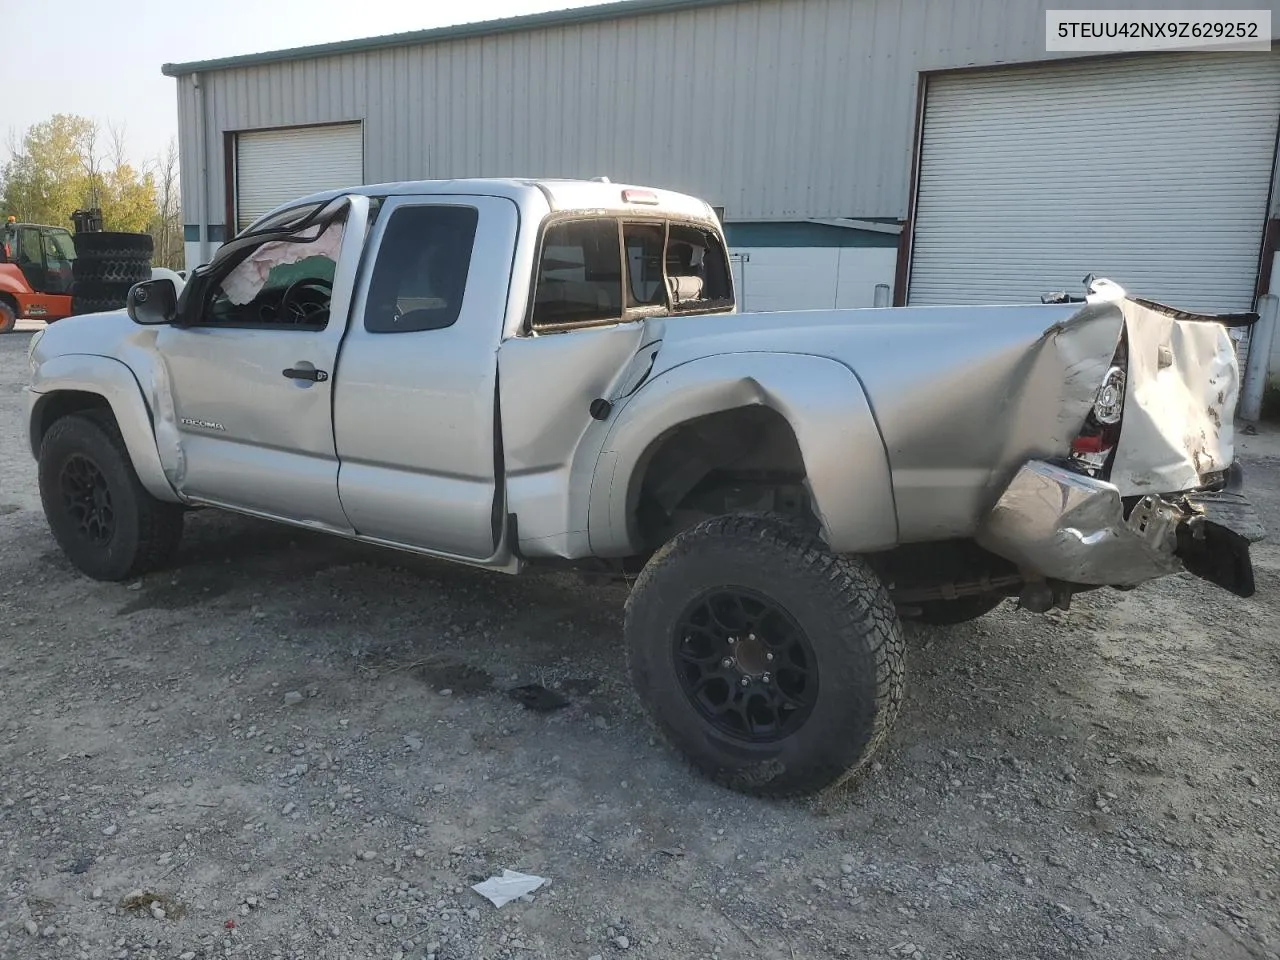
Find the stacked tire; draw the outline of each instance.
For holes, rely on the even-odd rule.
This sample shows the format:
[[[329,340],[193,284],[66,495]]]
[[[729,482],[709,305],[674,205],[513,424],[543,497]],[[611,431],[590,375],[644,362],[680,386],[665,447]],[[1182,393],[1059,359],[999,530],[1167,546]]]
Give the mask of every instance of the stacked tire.
[[[129,289],[136,283],[151,279],[151,262],[154,249],[154,239],[148,234],[112,232],[90,232],[75,234],[76,259],[73,264],[72,313],[76,315],[124,309]]]

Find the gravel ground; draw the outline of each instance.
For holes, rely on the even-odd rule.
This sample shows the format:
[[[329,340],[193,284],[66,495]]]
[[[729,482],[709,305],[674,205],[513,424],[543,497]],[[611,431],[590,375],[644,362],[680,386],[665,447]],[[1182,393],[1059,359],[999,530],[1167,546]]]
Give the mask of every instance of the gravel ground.
[[[0,338],[0,957],[24,958],[502,958],[1143,957],[1280,957],[1280,654],[1280,552],[1274,542],[1255,550],[1259,596],[1243,602],[1185,575],[1125,593],[1099,590],[1044,618],[1006,607],[973,625],[947,630],[909,627],[908,698],[889,748],[863,782],[808,802],[768,803],[726,792],[697,777],[653,738],[626,683],[619,641],[624,592],[560,574],[511,578],[415,560],[209,511],[192,514],[177,567],[126,586],[92,582],[73,572],[47,533],[24,440],[25,333]],[[1271,529],[1280,531],[1280,432],[1245,442],[1250,491]],[[534,895],[497,910],[468,887],[505,867],[550,878]],[[553,714],[529,711],[505,692],[522,683],[545,683],[571,702]]]

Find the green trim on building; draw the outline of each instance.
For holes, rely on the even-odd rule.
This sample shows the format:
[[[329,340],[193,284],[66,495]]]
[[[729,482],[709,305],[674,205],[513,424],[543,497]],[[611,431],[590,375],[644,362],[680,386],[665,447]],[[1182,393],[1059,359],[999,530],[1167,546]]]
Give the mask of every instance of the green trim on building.
[[[209,240],[216,243],[224,242],[227,238],[225,224],[210,224],[208,228]],[[200,238],[200,228],[198,224],[183,224],[184,242],[198,242]]]
[[[175,77],[216,70],[314,58],[510,33],[557,26],[592,23],[697,8],[727,5],[742,0],[625,0],[616,2],[430,29],[202,61],[164,64],[161,69],[164,75]]]
[[[729,248],[776,247],[835,247],[894,248],[898,246],[899,236],[895,234],[808,222],[730,222],[723,225]]]

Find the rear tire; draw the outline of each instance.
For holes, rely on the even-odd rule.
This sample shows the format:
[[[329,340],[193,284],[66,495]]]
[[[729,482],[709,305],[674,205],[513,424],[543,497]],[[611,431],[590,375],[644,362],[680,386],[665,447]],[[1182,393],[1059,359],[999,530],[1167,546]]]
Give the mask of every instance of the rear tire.
[[[172,559],[180,542],[183,520],[182,506],[157,500],[142,487],[115,422],[107,413],[93,412],[67,416],[54,422],[42,438],[38,466],[40,495],[46,518],[57,542],[75,567],[94,579],[108,581],[126,580],[161,567]]]
[[[839,783],[864,765],[882,744],[899,709],[902,695],[904,647],[900,625],[886,587],[861,560],[833,555],[818,537],[781,518],[735,515],[712,518],[677,535],[647,562],[626,604],[625,633],[633,685],[657,729],[701,771],[723,785],[749,794],[776,797],[809,793]]]
[[[986,615],[998,607],[1005,598],[1001,595],[980,595],[949,600],[926,601],[920,604],[921,614],[915,619],[926,624],[943,626],[954,625],[974,620]]]
[[[17,312],[13,305],[5,300],[0,299],[0,334],[9,333],[15,329],[17,318]]]

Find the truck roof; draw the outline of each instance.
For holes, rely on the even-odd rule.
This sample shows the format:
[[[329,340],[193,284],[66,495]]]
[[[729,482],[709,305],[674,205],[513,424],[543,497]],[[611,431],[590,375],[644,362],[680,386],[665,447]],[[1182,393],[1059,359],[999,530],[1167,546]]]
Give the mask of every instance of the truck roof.
[[[260,221],[282,210],[310,202],[322,202],[344,195],[386,196],[431,194],[440,195],[456,194],[506,197],[521,205],[541,199],[554,211],[589,210],[639,214],[650,213],[706,221],[716,221],[716,215],[712,207],[704,201],[688,195],[663,189],[599,180],[536,178],[467,178],[444,180],[420,180],[366,185],[323,192],[293,200],[265,214]]]

